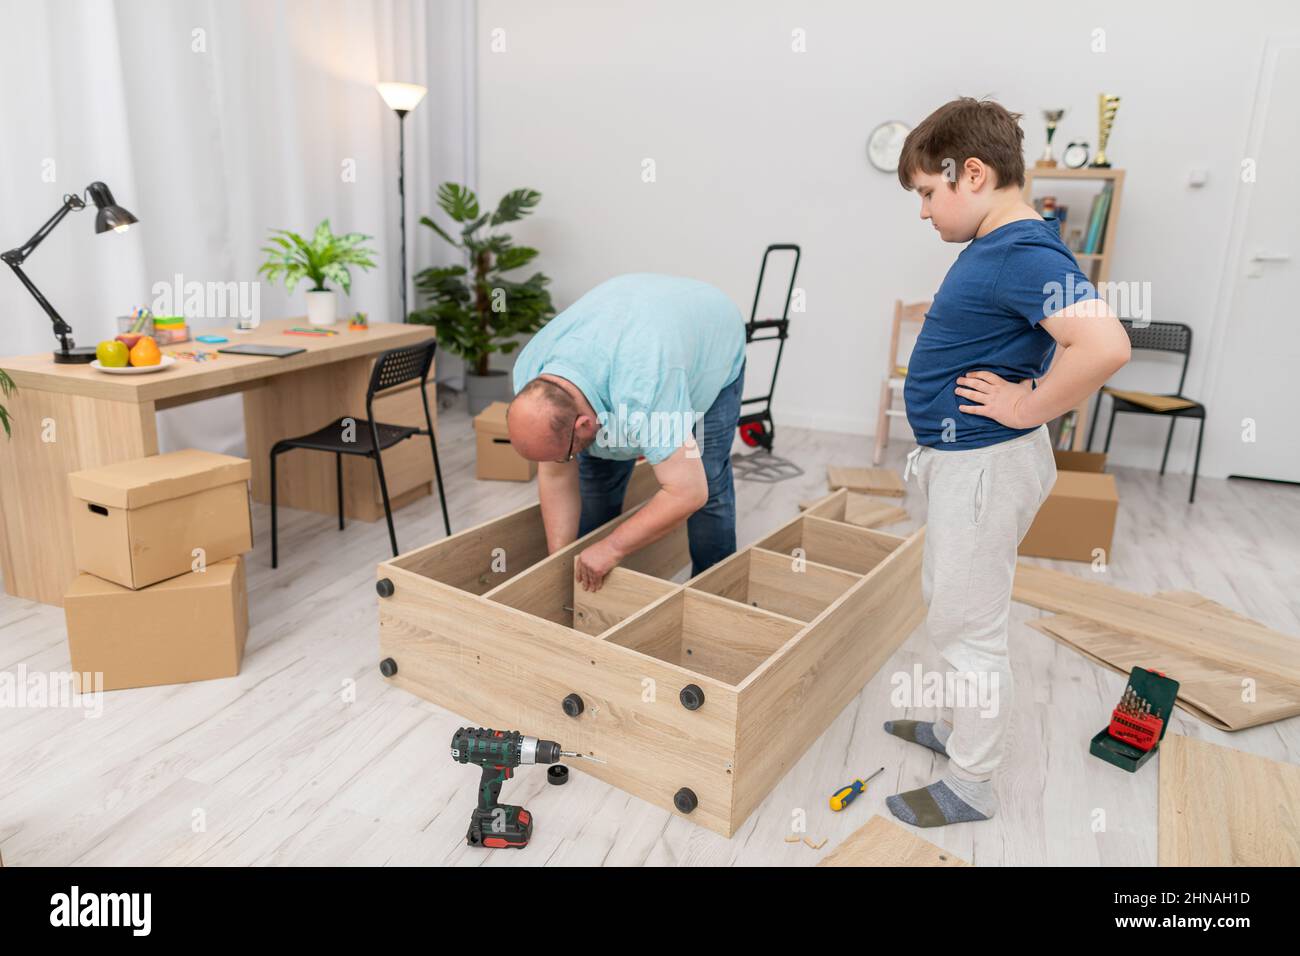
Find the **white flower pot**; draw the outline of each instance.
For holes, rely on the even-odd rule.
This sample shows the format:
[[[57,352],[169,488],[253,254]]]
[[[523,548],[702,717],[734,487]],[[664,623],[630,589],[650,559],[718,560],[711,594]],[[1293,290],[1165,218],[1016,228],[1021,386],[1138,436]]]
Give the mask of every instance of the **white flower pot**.
[[[326,326],[334,324],[336,318],[337,306],[336,294],[332,289],[323,291],[310,291],[306,293],[309,324],[316,326]]]

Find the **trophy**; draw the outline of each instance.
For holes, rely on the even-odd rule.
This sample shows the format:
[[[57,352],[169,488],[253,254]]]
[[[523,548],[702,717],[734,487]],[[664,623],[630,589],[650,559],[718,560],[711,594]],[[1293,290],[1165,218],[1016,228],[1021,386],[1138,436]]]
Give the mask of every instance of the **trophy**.
[[[1052,150],[1052,140],[1058,124],[1064,114],[1064,110],[1058,109],[1056,110],[1043,110],[1043,116],[1047,124],[1047,143],[1042,157],[1034,163],[1037,168],[1052,168],[1058,166]]]
[[[1099,144],[1097,152],[1090,166],[1096,168],[1109,168],[1111,164],[1105,154],[1106,147],[1120,100],[1119,96],[1099,94]]]

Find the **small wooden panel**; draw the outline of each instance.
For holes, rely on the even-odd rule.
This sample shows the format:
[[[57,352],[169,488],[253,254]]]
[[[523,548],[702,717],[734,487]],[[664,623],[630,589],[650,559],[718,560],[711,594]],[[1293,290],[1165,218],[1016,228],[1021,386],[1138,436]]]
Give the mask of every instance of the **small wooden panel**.
[[[567,627],[574,627],[573,611],[576,589],[574,567],[574,559],[581,551],[603,539],[635,512],[634,508],[574,542],[552,553],[518,576],[506,582],[485,596],[491,599]],[[690,561],[685,524],[627,558],[621,567],[657,578],[670,578]]]
[[[919,837],[907,829],[876,814],[817,865],[831,867],[964,867],[969,865],[966,861]]]
[[[575,588],[573,592],[574,601],[573,626],[585,634],[600,635],[661,597],[676,590],[677,586],[663,580],[617,566],[607,576],[599,590],[593,592]]]
[[[1150,410],[1160,412],[1166,412],[1194,407],[1197,403],[1188,399],[1175,396],[1158,395],[1141,391],[1126,391],[1107,387],[1102,390],[1115,397]]]
[[[738,684],[803,628],[803,622],[742,605],[709,594],[687,589],[684,593],[682,624],[682,665],[698,672],[711,675],[730,684]]]
[[[765,612],[687,587],[649,609],[646,613],[625,622],[605,635],[607,640],[731,685],[737,684],[803,628],[802,622]]]
[[[427,578],[475,594],[482,594],[497,587],[547,557],[547,542],[539,504],[534,503],[404,554],[390,562],[396,566]]]
[[[743,821],[804,752],[807,742],[817,738],[924,619],[925,607],[921,598],[920,571],[924,545],[924,528],[900,540],[888,556],[808,625],[797,640],[790,642],[741,682],[737,737],[737,782],[733,815]],[[866,535],[881,533],[852,529]]]
[[[837,497],[799,503],[800,509],[811,515],[867,528],[884,526],[908,520],[910,516],[905,509],[887,500],[841,489]]]
[[[751,547],[741,554],[741,559],[711,576],[704,576],[690,585],[692,589],[702,591],[804,622],[810,621],[860,579],[860,575],[805,562],[795,562],[790,556]]]
[[[1168,732],[1159,747],[1158,863],[1162,866],[1300,866],[1300,766],[1275,761]]]
[[[1201,655],[1282,678],[1293,684],[1300,683],[1300,641],[1245,618],[1232,619],[1204,613],[1199,609],[1086,580],[1067,573],[1032,566],[1021,562],[1017,566],[1012,599],[1045,610],[1072,614]]]
[[[831,490],[843,488],[862,493],[895,497],[905,497],[905,488],[898,474],[891,469],[854,467],[828,466],[828,484]]]
[[[801,549],[807,561],[858,574],[866,574],[887,557],[902,539],[895,536],[811,515],[805,514],[790,524],[758,542],[757,547],[788,556]]]

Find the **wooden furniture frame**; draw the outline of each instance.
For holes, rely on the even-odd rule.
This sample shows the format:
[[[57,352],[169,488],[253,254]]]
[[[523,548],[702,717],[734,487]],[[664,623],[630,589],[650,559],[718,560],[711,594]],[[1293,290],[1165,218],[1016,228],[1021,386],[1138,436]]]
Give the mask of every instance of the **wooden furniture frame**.
[[[575,767],[729,838],[924,618],[920,579],[924,529],[904,538],[844,523],[847,490],[835,491],[758,542],[681,585],[667,581],[689,563],[684,527],[644,549],[612,572],[599,592],[574,589],[573,561],[578,552],[611,532],[657,490],[653,472],[642,463],[633,474],[622,515],[548,557],[540,505],[531,505],[378,565],[380,668],[394,684],[483,726],[523,731],[608,762],[575,760]],[[563,704],[577,695],[582,710],[572,717]]]
[[[375,356],[388,348],[419,343],[434,335],[428,326],[375,323],[366,331],[352,331],[340,324],[338,334],[324,337],[286,335],[284,330],[305,319],[264,321],[254,333],[237,333],[230,329],[204,331],[227,336],[231,342],[301,346],[307,351],[285,358],[225,354],[202,363],[182,359],[166,371],[138,376],[113,376],[84,365],[55,365],[49,352],[0,360],[18,388],[5,400],[13,419],[12,439],[0,439],[0,558],[8,594],[56,605],[75,576],[66,475],[72,471],[158,454],[156,411],[242,391],[247,455],[251,461],[254,500],[269,502],[269,450],[278,439],[311,431],[345,414],[365,418],[365,394]],[[324,455],[290,454],[280,463],[280,502],[285,506],[332,514],[338,509],[334,463]],[[385,452],[385,464],[394,510],[431,491],[433,467],[427,450],[410,443]],[[362,459],[344,461],[345,511],[348,517],[374,522],[384,515],[375,469]],[[417,388],[411,387],[375,399],[375,416],[386,422],[424,426],[424,414]],[[164,347],[163,352],[214,350],[222,346],[190,342]]]

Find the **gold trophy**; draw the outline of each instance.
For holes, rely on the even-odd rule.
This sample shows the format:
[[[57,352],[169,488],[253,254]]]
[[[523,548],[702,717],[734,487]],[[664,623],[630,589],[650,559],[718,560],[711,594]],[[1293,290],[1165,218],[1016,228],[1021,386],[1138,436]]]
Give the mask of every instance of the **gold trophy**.
[[[1120,101],[1120,96],[1099,94],[1099,148],[1090,166],[1096,168],[1109,168],[1111,164],[1104,153]]]
[[[1037,168],[1052,168],[1058,166],[1052,150],[1052,140],[1058,124],[1064,114],[1064,110],[1058,109],[1056,110],[1043,110],[1043,116],[1047,124],[1047,141],[1043,156],[1034,163]]]

